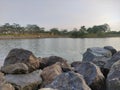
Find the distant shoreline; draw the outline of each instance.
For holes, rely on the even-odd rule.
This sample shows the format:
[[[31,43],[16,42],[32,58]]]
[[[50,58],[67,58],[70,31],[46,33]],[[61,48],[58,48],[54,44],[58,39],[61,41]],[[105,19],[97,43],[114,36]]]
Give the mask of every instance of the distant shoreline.
[[[46,38],[63,38],[63,36],[53,35],[55,36],[51,35],[37,35],[33,34],[35,35],[29,34],[30,35],[26,34],[21,34],[19,35],[0,35],[0,40],[11,39],[33,39]],[[64,38],[65,38],[65,37],[64,36]]]
[[[0,40],[14,39],[34,39],[47,38],[74,38],[72,37],[67,36],[53,35],[48,35],[42,34],[44,35],[37,34],[31,35],[33,34],[22,34],[18,35],[0,35]],[[107,38],[116,37],[120,37],[120,34],[115,34],[117,35],[113,34],[115,35],[111,35],[97,36],[91,36],[77,37],[78,38]]]

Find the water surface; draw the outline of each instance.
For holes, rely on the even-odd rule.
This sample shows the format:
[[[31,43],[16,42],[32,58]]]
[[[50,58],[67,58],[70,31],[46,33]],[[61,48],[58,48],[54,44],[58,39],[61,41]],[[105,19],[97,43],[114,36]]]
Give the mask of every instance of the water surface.
[[[84,39],[79,38],[75,39],[77,38],[53,38],[37,39],[20,39],[4,40],[0,40],[0,65],[2,65],[5,58],[10,50],[14,48],[23,48],[31,51],[36,55],[34,56],[40,57],[44,57],[54,55],[62,57],[66,59],[70,62],[75,61],[82,60],[82,55],[86,50],[87,48],[92,47],[101,47],[105,46],[110,45],[114,47],[118,50],[120,50],[120,39],[119,37],[117,38],[82,38]]]

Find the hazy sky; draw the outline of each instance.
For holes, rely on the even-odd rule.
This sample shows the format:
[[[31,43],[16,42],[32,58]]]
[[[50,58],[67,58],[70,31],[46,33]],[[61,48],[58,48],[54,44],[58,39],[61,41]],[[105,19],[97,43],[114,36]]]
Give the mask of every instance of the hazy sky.
[[[92,27],[93,25],[97,25],[107,23],[110,25],[112,30],[120,30],[120,0],[0,0],[0,24],[8,23],[12,24],[13,23],[17,23],[23,25],[21,26],[28,24],[36,24],[40,26],[40,27],[44,27],[47,29],[55,27],[57,27],[60,29],[70,29],[70,30],[75,27],[78,28],[80,28],[80,26],[84,25],[87,27]]]

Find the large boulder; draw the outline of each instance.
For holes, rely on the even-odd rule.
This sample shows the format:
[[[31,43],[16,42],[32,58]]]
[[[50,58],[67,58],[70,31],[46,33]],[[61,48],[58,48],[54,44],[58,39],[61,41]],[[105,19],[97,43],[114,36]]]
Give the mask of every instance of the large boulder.
[[[120,60],[118,61],[117,62],[113,64],[107,77],[106,84],[107,82],[107,90],[120,90]]]
[[[90,62],[84,62],[79,65],[80,66],[75,67],[75,71],[80,74],[83,75],[84,78],[86,82],[91,88],[93,90],[105,90],[105,79],[101,71],[100,72],[100,68],[94,64]]]
[[[98,47],[91,47],[93,48],[88,48],[87,50],[83,55],[83,60],[81,61],[86,62],[92,62],[98,66],[99,66],[101,70],[105,77],[106,77],[109,71],[109,70],[105,68],[105,66],[111,58],[112,56],[112,52],[109,50],[104,48]]]
[[[75,73],[71,71],[70,71],[66,73],[63,73],[57,77],[55,78],[53,82],[46,86],[44,87],[48,88],[51,88],[61,90],[91,90],[85,82],[82,76],[82,75]]]
[[[104,49],[106,49],[110,51],[111,51],[112,55],[113,55],[118,51],[116,49],[111,46],[105,46]]]
[[[111,66],[116,62],[119,60],[120,60],[120,51],[118,51],[118,52],[114,54],[110,60],[108,60],[108,61],[105,65],[104,67],[109,70],[110,70]]]
[[[7,66],[13,64],[19,63],[23,63],[27,65],[29,70],[27,71],[30,72],[31,72],[39,68],[39,61],[34,55],[32,52],[24,49],[20,49],[16,48],[14,49],[12,49],[9,53],[5,59],[4,64],[4,66]]]
[[[43,69],[42,74],[41,72],[41,76],[43,80],[42,88],[43,87],[48,84],[52,82],[58,75],[62,74],[62,70],[60,66],[56,63],[57,64],[54,64]]]
[[[41,72],[42,71],[38,70],[31,73],[27,74],[15,74],[17,75],[13,74],[15,75],[11,74],[7,74],[5,77],[6,81],[13,84],[16,89],[19,90],[36,90],[39,84],[40,85],[42,81],[42,80],[40,76]]]
[[[26,64],[22,63],[17,63],[13,64],[1,67],[1,71],[7,74],[17,74],[28,73],[28,66]]]
[[[99,59],[103,59],[103,57],[105,61],[107,59],[105,58],[110,58],[112,55],[111,51],[108,50],[103,48],[97,47],[91,47],[93,48],[88,48],[87,50],[83,55],[83,61],[88,61],[89,62]]]
[[[46,57],[41,59],[40,57],[40,69],[44,69],[45,67],[50,66],[56,63],[57,62],[59,62],[61,64],[61,68],[63,69],[63,71],[67,72],[65,71],[70,71],[71,69],[70,65],[66,62],[68,61],[63,58],[56,56],[49,56],[51,57]]]

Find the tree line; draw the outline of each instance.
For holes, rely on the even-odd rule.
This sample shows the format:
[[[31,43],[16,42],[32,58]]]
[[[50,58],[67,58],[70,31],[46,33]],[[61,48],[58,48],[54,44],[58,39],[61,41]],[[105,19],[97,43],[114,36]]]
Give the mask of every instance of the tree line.
[[[79,29],[75,28],[72,29],[74,30],[70,30],[64,29],[65,30],[60,30],[57,28],[51,28],[50,30],[46,31],[44,27],[40,27],[37,25],[33,24],[29,24],[25,26],[24,27],[19,24],[13,23],[14,24],[5,23],[5,24],[0,26],[0,34],[27,34],[25,33],[30,34],[36,34],[43,33],[47,33],[51,35],[58,35],[72,37],[78,38],[76,37],[82,37],[94,35],[101,36],[107,33],[120,33],[120,32],[111,31],[110,28],[111,27],[107,24],[99,25],[95,25],[92,27],[86,28],[85,26],[81,26]]]

